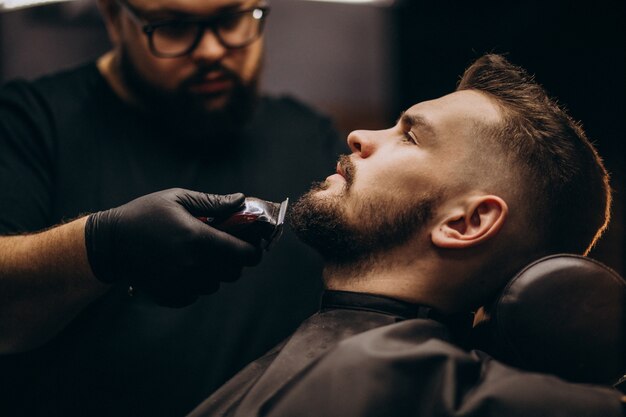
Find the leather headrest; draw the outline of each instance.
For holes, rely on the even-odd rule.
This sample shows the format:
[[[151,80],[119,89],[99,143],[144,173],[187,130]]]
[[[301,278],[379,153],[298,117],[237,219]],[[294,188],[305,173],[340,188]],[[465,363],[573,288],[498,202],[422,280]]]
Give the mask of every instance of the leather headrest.
[[[527,266],[511,280],[491,306],[486,306],[487,319],[475,327],[475,346],[486,351],[499,360],[528,370],[551,373],[574,382],[614,384],[626,372],[626,356],[625,329],[626,282],[615,272],[598,262],[581,256],[564,254],[545,257]]]

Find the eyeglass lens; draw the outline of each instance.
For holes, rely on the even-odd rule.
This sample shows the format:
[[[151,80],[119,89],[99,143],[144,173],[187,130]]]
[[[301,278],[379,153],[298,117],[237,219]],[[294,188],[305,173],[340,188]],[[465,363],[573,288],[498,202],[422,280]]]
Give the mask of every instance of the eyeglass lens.
[[[186,53],[196,42],[206,26],[212,27],[215,33],[223,45],[230,48],[235,48],[244,46],[260,35],[261,27],[264,14],[262,9],[255,9],[249,11],[230,14],[219,18],[209,25],[203,22],[171,21],[155,27],[152,33],[152,42],[154,50],[160,54],[173,55]]]

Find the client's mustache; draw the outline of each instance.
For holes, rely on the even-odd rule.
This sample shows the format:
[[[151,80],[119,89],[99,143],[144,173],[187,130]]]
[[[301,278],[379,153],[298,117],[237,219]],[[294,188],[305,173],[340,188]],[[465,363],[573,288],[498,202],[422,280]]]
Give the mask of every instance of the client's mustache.
[[[340,155],[338,162],[344,177],[346,181],[346,186],[349,190],[354,181],[355,173],[355,167],[353,163],[348,155]]]

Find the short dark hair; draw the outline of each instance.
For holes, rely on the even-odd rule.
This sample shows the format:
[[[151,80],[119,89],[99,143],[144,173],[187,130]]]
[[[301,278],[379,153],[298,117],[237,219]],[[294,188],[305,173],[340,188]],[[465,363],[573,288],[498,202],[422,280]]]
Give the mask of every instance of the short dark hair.
[[[551,253],[566,252],[587,254],[607,227],[610,216],[611,193],[608,174],[601,159],[580,125],[567,114],[525,70],[512,64],[500,55],[488,54],[478,59],[466,70],[456,90],[476,90],[486,94],[497,102],[503,115],[503,125],[489,131],[489,135],[514,162],[522,177],[521,184],[525,196],[527,213],[538,228],[540,240],[540,252]]]

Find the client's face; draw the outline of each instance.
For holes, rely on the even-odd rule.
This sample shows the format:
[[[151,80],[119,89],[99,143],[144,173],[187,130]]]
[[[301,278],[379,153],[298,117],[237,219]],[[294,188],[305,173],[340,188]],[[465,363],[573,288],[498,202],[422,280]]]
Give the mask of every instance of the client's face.
[[[475,124],[499,119],[499,112],[487,97],[474,91],[460,91],[438,99],[417,104],[405,112],[394,127],[380,131],[354,131],[347,138],[352,152],[351,156],[341,156],[337,165],[337,172],[313,188],[294,205],[291,215],[292,226],[301,239],[319,251],[328,263],[342,264],[356,262],[405,244],[415,238],[428,238],[429,225],[436,224],[440,209],[455,198],[455,194],[472,186],[472,179],[466,168],[471,162],[471,149],[474,144]]]
[[[297,234],[303,241],[316,249],[324,258],[326,262],[337,264],[351,263],[402,244],[422,228],[431,217],[438,196],[425,193],[408,201],[400,195],[395,195],[391,192],[384,196],[368,195],[354,196],[352,189],[354,179],[358,174],[351,159],[343,154],[338,161],[338,174],[332,175],[342,178],[328,179],[322,183],[318,183],[293,206],[290,218],[292,226]],[[328,192],[331,187],[330,181],[343,181],[343,186],[333,194]]]

